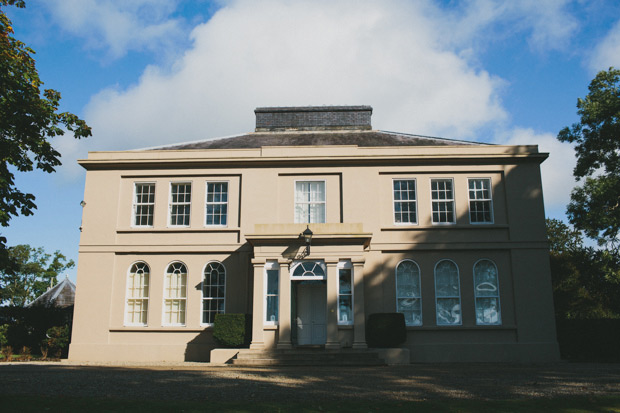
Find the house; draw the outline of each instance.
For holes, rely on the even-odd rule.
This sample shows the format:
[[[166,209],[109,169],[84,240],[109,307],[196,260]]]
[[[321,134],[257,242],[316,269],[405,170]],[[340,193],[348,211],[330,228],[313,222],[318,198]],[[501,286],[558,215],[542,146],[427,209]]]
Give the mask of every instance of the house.
[[[70,307],[74,305],[76,285],[66,276],[62,281],[55,286],[50,287],[47,291],[39,296],[30,303],[26,305],[28,307],[39,306],[65,308]]]
[[[366,348],[365,322],[372,313],[403,312],[407,326],[407,347],[412,361],[556,361],[558,357],[539,165],[548,157],[535,146],[504,146],[372,130],[370,106],[257,107],[255,132],[230,137],[140,150],[90,153],[80,164],[87,169],[73,334],[69,357],[73,360],[113,360],[156,361],[209,360],[209,351],[216,346],[211,333],[216,313],[252,313],[252,350],[294,348],[307,345],[322,346],[326,349]],[[313,234],[309,243],[304,242],[304,232]]]

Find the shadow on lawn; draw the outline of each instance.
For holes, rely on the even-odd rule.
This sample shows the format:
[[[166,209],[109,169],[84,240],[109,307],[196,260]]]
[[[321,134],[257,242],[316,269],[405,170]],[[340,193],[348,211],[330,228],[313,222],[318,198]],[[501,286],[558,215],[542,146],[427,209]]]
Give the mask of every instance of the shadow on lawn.
[[[108,398],[121,399],[241,401],[291,401],[352,400],[408,401],[426,399],[503,399],[607,395],[620,396],[620,364],[576,364],[563,363],[544,365],[484,364],[453,364],[350,368],[312,367],[308,368],[288,367],[255,368],[209,367],[143,367],[137,368],[19,364],[15,365],[0,365],[0,396],[16,395]]]

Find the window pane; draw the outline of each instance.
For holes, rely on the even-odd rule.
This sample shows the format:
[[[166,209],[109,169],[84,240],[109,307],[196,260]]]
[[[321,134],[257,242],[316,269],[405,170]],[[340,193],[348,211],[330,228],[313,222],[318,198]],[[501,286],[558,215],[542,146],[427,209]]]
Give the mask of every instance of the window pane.
[[[278,297],[276,296],[268,296],[267,298],[266,321],[275,322],[279,321],[278,320]]]
[[[174,183],[171,186],[170,223],[173,226],[189,226],[190,222],[191,196],[191,184],[187,183],[178,184]]]
[[[295,223],[325,223],[325,182],[321,181],[298,181],[295,185]]]
[[[155,189],[155,184],[135,184],[135,195],[133,208],[134,214],[134,220],[133,225],[138,226],[152,226],[153,224],[154,201]]]
[[[497,268],[493,262],[489,260],[480,260],[474,267],[474,287],[476,311],[476,324],[501,324],[500,306],[499,297],[499,289]]]
[[[267,270],[267,294],[278,294],[278,278],[279,270]]]
[[[459,282],[458,271],[456,265],[450,261],[442,261],[437,265],[435,274],[436,292],[437,297],[442,297],[459,296]]]
[[[500,321],[499,316],[499,300],[496,298],[477,298],[476,301],[476,320],[477,324],[499,324]]]
[[[340,269],[339,272],[339,293],[342,294],[351,294],[351,270],[349,269]]]
[[[216,183],[207,183],[206,212],[205,225],[214,225],[223,226],[227,225],[227,210],[228,188],[228,182],[220,182]]]
[[[420,271],[418,266],[414,261],[408,260],[403,260],[396,268],[397,311],[403,313],[405,317],[405,321],[407,325],[422,325],[421,289],[420,278]]]
[[[224,266],[218,262],[210,262],[205,266],[204,275],[202,286],[203,300],[203,311],[202,324],[212,324],[215,318],[215,314],[220,313],[224,313],[225,304],[225,285],[226,279]]]
[[[352,295],[341,295],[339,298],[339,322],[343,323],[347,323],[353,320],[352,311]]]
[[[457,325],[461,323],[461,317],[460,298],[437,298],[437,321],[438,325]]]
[[[438,325],[448,325],[461,324],[460,289],[458,267],[452,261],[446,260],[442,260],[435,266],[435,284],[436,306],[436,316]]]

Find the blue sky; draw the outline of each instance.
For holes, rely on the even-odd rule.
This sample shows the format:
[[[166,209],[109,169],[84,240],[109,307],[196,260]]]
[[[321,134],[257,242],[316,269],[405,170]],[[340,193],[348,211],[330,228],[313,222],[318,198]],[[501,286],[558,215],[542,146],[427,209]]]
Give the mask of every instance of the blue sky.
[[[4,8],[13,22],[17,38],[32,46],[44,86],[62,92],[61,109],[80,115],[93,129],[93,137],[78,142],[68,135],[53,140],[63,156],[63,165],[56,174],[30,173],[17,175],[19,188],[36,194],[38,209],[34,216],[13,218],[10,227],[1,229],[11,245],[26,243],[51,251],[58,250],[77,261],[82,200],[85,172],[75,162],[95,150],[124,150],[224,136],[253,130],[255,106],[366,104],[374,107],[373,126],[378,129],[505,144],[537,144],[551,156],[542,166],[546,213],[549,217],[562,218],[574,180],[571,173],[574,162],[572,147],[555,141],[558,130],[577,121],[575,102],[586,94],[588,84],[598,71],[620,65],[620,1],[515,0],[510,2],[486,0],[457,1],[359,0],[194,0],[30,0],[26,9]],[[75,269],[68,274],[75,280]]]

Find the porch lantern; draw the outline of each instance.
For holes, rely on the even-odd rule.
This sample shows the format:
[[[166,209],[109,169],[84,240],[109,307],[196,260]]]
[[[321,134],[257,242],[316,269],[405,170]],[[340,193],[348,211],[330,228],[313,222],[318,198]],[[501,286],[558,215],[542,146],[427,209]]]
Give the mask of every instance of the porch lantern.
[[[302,234],[300,234],[303,238],[305,242],[306,246],[306,254],[310,256],[310,249],[311,241],[313,236],[313,232],[309,229],[309,226],[307,226],[306,230],[304,230]]]

